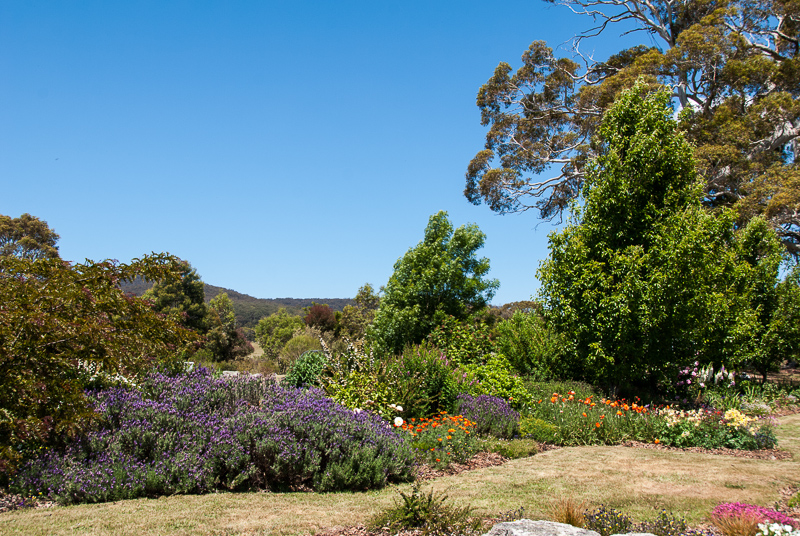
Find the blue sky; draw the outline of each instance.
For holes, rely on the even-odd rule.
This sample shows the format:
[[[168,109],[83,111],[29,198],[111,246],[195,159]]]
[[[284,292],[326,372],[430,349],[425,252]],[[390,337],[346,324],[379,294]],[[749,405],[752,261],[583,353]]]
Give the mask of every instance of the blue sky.
[[[0,213],[14,217],[27,212],[47,221],[60,235],[61,257],[75,262],[113,258],[125,262],[149,252],[169,252],[191,262],[204,281],[259,297],[352,297],[363,283],[386,284],[396,260],[420,241],[429,216],[444,209],[455,226],[474,222],[488,235],[481,255],[491,259],[491,276],[501,281],[494,304],[527,299],[537,291],[536,268],[547,255],[547,235],[554,228],[532,213],[502,216],[466,201],[462,194],[467,163],[483,145],[485,132],[475,102],[476,93],[501,60],[518,67],[521,55],[533,40],[544,40],[556,48],[589,23],[563,8],[538,1],[260,1],[96,1],[62,2],[4,0],[0,5]],[[599,60],[639,39],[618,40],[616,34],[590,42]]]

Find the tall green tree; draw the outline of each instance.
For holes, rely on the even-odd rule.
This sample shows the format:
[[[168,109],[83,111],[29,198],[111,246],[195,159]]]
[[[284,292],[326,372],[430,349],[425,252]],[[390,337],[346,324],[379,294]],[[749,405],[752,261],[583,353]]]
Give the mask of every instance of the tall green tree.
[[[478,258],[476,253],[485,243],[485,234],[474,224],[462,226],[454,230],[446,212],[442,211],[430,217],[423,240],[395,263],[394,272],[387,284],[373,323],[368,332],[368,336],[376,341],[382,349],[398,354],[407,345],[421,343],[449,314],[458,320],[466,318],[469,314],[487,306],[500,284],[496,279],[485,279],[490,267],[488,258]]]
[[[253,351],[253,347],[246,339],[242,330],[238,329],[232,302],[226,293],[222,292],[210,300],[208,307],[207,325],[209,329],[205,337],[204,349],[210,352],[215,361],[230,361],[247,355]]]
[[[0,256],[12,256],[32,260],[48,258],[59,258],[57,243],[59,236],[45,222],[34,216],[26,213],[17,218],[13,218],[0,214]]]
[[[535,41],[522,56],[522,66],[515,71],[506,63],[500,63],[477,97],[483,125],[489,127],[484,148],[470,162],[466,176],[465,196],[474,203],[486,202],[492,210],[503,213],[537,209],[543,218],[557,218],[580,193],[590,162],[602,147],[593,142],[603,113],[615,102],[618,94],[643,76],[652,87],[662,84],[670,88],[675,104],[682,110],[681,125],[694,149],[706,207],[735,207],[739,227],[758,215],[766,217],[792,255],[800,256],[800,173],[796,143],[800,132],[800,4],[790,0],[728,0],[711,2],[706,0],[551,0],[591,19],[591,26],[574,38],[574,59],[557,57],[544,41]],[[582,47],[593,37],[613,31],[622,22],[627,33],[642,33],[643,44],[620,51],[601,63],[581,54]]]
[[[181,261],[180,277],[157,281],[142,297],[151,301],[155,310],[159,312],[180,314],[183,319],[183,325],[200,333],[204,333],[208,330],[207,319],[207,307],[205,303],[204,285],[195,269],[187,261]]]
[[[550,235],[550,257],[540,266],[541,292],[549,319],[570,344],[571,375],[618,389],[639,380],[651,384],[669,377],[678,368],[694,361],[739,366],[754,358],[747,346],[761,336],[773,313],[766,308],[777,282],[782,250],[775,234],[758,218],[737,233],[731,211],[715,215],[703,209],[692,150],[673,119],[668,90],[651,93],[646,83],[640,83],[622,93],[617,102],[605,115],[597,139],[599,156],[589,165],[581,203],[573,205],[573,222],[562,231]]]
[[[380,298],[371,284],[367,283],[364,286],[360,287],[354,300],[356,305],[346,305],[343,309],[339,324],[341,334],[352,339],[364,339],[368,326],[372,323],[380,302]]]
[[[176,258],[161,254],[143,257],[126,265],[108,261],[71,265],[59,259],[33,260],[0,255],[0,476],[12,469],[24,450],[55,437],[67,437],[85,429],[95,417],[83,392],[92,382],[117,379],[133,380],[159,363],[177,361],[186,343],[197,340],[196,335],[183,327],[175,314],[159,314],[144,300],[125,294],[119,287],[119,281],[130,280],[139,275],[152,279],[174,277],[180,267]]]
[[[303,319],[298,315],[290,315],[282,306],[277,312],[260,319],[255,329],[256,339],[267,357],[276,359],[285,346],[292,338],[297,330],[303,329],[304,325]]]

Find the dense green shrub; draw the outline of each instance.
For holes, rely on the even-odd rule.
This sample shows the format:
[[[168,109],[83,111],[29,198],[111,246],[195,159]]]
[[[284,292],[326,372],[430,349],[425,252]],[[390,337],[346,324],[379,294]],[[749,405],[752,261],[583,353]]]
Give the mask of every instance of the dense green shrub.
[[[548,326],[543,316],[538,312],[527,313],[517,310],[510,319],[500,322],[497,328],[497,335],[495,343],[497,351],[506,356],[511,364],[518,373],[531,377],[537,380],[546,380],[563,375],[560,366],[562,361],[565,344],[564,338]]]
[[[379,357],[369,347],[359,343],[350,343],[344,351],[327,352],[328,365],[320,379],[324,391],[336,401],[352,409],[368,410],[390,420],[397,416],[408,417],[407,405],[412,412],[425,407],[427,395],[425,380],[422,371],[408,371],[407,375],[399,364],[400,360],[397,356]]]
[[[313,386],[320,387],[320,383],[319,378],[328,363],[323,351],[313,350],[305,352],[296,360],[292,364],[286,376],[283,381],[284,385],[295,387]]]
[[[549,443],[553,443],[557,442],[559,434],[558,426],[553,423],[546,421],[542,419],[530,416],[523,416],[520,420],[519,426],[521,438],[530,438],[540,442]]]
[[[310,351],[321,351],[322,347],[319,339],[316,335],[310,328],[306,328],[306,332],[297,332],[286,344],[280,352],[278,359],[278,363],[280,370],[286,373],[291,369],[294,362],[303,354]]]
[[[455,365],[462,364],[474,364],[483,362],[489,354],[495,351],[495,344],[491,339],[490,329],[486,324],[469,319],[460,321],[452,316],[446,316],[440,325],[436,327],[428,337],[429,342],[444,352],[451,363]]]
[[[444,352],[426,343],[406,348],[396,362],[396,372],[400,382],[422,380],[422,388],[419,392],[407,389],[401,391],[409,394],[399,402],[404,409],[403,415],[406,419],[414,417],[424,417],[432,415],[441,411],[450,412],[454,411],[458,387],[454,378],[454,373],[450,359]]]
[[[499,281],[484,279],[489,270],[489,259],[477,257],[477,252],[484,244],[485,236],[476,225],[470,224],[454,229],[445,211],[430,216],[422,242],[410,249],[394,264],[394,272],[387,283],[372,325],[367,330],[367,337],[376,343],[380,349],[389,353],[399,354],[406,345],[420,344],[449,314],[461,320],[467,318],[471,312],[486,307],[499,285]]]
[[[731,211],[705,211],[691,147],[679,131],[667,89],[652,94],[641,80],[632,89],[622,92],[604,116],[597,138],[598,157],[587,169],[582,202],[574,205],[572,223],[550,237],[550,254],[538,273],[547,318],[568,343],[569,377],[600,384],[613,393],[639,393],[643,387],[669,381],[679,369],[694,362],[733,365],[750,363],[759,370],[775,366],[775,360],[798,332],[788,320],[800,315],[800,306],[785,308],[778,323],[772,323],[779,302],[775,297],[782,248],[774,232],[758,217],[739,229]]]
[[[521,378],[514,374],[513,370],[507,359],[501,354],[490,355],[484,364],[468,364],[460,366],[456,371],[456,381],[458,382],[460,391],[476,396],[481,395],[490,395],[508,400],[511,406],[518,409],[530,402],[531,398],[525,387]]]

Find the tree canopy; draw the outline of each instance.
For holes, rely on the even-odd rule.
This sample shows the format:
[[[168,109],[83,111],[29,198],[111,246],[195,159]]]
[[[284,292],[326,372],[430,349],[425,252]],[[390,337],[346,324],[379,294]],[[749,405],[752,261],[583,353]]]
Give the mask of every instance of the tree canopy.
[[[774,368],[776,353],[758,347],[775,315],[775,295],[782,249],[774,232],[759,218],[755,218],[743,229],[736,232],[732,212],[711,213],[701,207],[701,186],[697,181],[692,149],[672,117],[668,90],[651,93],[647,83],[641,82],[622,93],[602,121],[597,138],[598,157],[588,166],[580,204],[573,204],[573,222],[562,231],[550,235],[550,256],[540,267],[541,293],[549,319],[570,345],[571,375],[614,388],[639,380],[652,385],[692,362]]]
[[[800,129],[800,4],[786,0],[709,2],[705,0],[657,0],[652,2],[617,0],[549,0],[591,18],[593,25],[574,37],[573,58],[557,57],[544,41],[535,41],[522,56],[522,66],[514,72],[508,63],[500,63],[491,78],[480,89],[477,99],[483,126],[489,126],[485,146],[470,162],[466,176],[465,196],[475,204],[486,202],[492,210],[503,213],[537,209],[543,218],[559,217],[579,194],[591,160],[600,149],[594,141],[603,114],[622,92],[642,76],[652,88],[662,84],[670,88],[673,100],[681,111],[681,125],[694,150],[698,170],[703,179],[703,203],[711,207],[736,207],[739,226],[759,215],[766,217],[792,255],[800,255],[800,174],[797,161],[797,139]],[[612,31],[621,22],[632,23],[650,42],[620,51],[601,63],[583,54],[581,46],[593,36]]]
[[[128,295],[119,288],[119,282],[141,275],[151,279],[167,279],[175,276],[180,267],[176,258],[164,254],[143,257],[125,265],[114,261],[88,262],[73,266],[59,259],[31,259],[0,255],[0,471],[14,464],[19,457],[21,449],[54,436],[69,435],[83,429],[94,416],[83,392],[92,382],[135,380],[139,374],[155,364],[177,360],[186,343],[196,339],[194,333],[182,327],[176,314],[159,314],[144,300]]]
[[[143,294],[143,298],[151,301],[155,310],[159,312],[180,314],[183,319],[183,325],[204,334],[208,329],[207,320],[207,308],[205,302],[204,285],[195,269],[187,261],[181,261],[180,276],[178,279],[172,278],[156,281],[152,288]]]
[[[499,281],[485,279],[490,267],[488,258],[477,258],[476,253],[485,243],[485,234],[474,224],[464,225],[454,230],[446,212],[442,211],[430,217],[424,235],[424,239],[395,263],[394,272],[386,286],[372,326],[368,333],[384,349],[391,352],[400,352],[405,345],[420,343],[448,314],[458,319],[466,318],[471,312],[486,307],[499,285]]]
[[[57,243],[59,236],[45,222],[34,216],[26,213],[17,218],[13,218],[0,214],[0,256],[11,256],[31,260],[46,258],[59,258]]]

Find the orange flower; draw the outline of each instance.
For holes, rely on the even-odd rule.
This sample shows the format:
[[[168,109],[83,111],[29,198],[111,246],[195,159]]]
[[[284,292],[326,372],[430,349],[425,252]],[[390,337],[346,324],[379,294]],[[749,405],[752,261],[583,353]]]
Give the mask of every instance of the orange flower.
[[[597,421],[596,426],[598,429],[601,425],[601,423],[599,422],[598,423]]]
[[[438,462],[442,461],[438,458],[435,460]]]
[[[587,417],[587,415],[585,412],[583,413],[582,414],[583,417]]]
[[[654,441],[655,444],[658,444],[660,442],[658,438],[657,437]]]
[[[441,442],[442,440],[442,438],[438,438],[438,441]]]
[[[447,437],[448,440],[453,438],[449,435]]]
[[[605,415],[601,415],[600,418],[600,419],[604,419]]]
[[[616,415],[621,416],[623,415],[622,411],[619,411],[619,409],[616,413]]]

